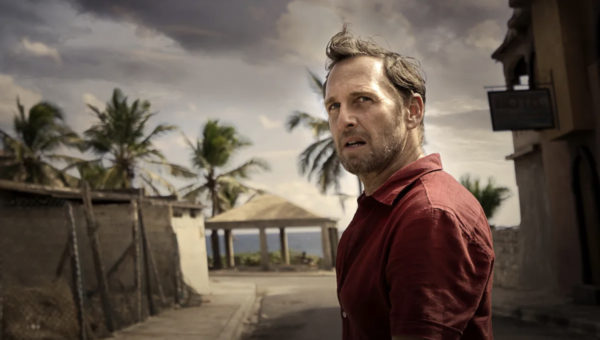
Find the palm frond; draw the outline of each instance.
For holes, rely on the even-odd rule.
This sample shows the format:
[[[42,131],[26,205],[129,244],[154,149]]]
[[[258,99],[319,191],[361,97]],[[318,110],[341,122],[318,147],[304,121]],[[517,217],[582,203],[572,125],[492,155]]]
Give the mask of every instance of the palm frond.
[[[267,162],[261,159],[257,158],[252,158],[241,165],[229,171],[224,173],[217,177],[227,176],[225,177],[240,178],[247,178],[249,171],[256,170],[269,170],[270,168]]]
[[[479,202],[482,207],[487,218],[489,219],[494,216],[502,202],[510,197],[510,189],[502,186],[496,186],[492,177],[489,177],[486,185],[482,188],[479,178],[473,178],[468,173],[460,177],[460,183],[471,192],[471,193]]]
[[[159,165],[167,169],[169,173],[170,174],[176,177],[189,178],[194,178],[198,176],[197,173],[196,173],[185,167],[177,164],[171,163],[166,162],[166,160],[164,161],[148,161],[148,163]]]
[[[322,81],[320,77],[310,70],[307,70],[308,74],[309,72],[309,77],[310,85],[313,90],[318,96],[322,98],[324,95],[324,81]]]
[[[326,149],[326,146],[330,144],[331,138],[324,138],[313,143],[308,146],[300,155],[298,159],[298,163],[299,169],[301,173],[306,175],[310,178],[312,172],[308,170],[313,162],[314,157],[315,153],[320,153],[316,150]]]
[[[310,128],[315,138],[318,138],[324,134],[329,133],[329,124],[327,120],[320,118],[314,116],[308,113],[299,111],[294,111],[287,119],[286,124],[285,124],[288,131],[291,131],[300,125],[303,125]]]

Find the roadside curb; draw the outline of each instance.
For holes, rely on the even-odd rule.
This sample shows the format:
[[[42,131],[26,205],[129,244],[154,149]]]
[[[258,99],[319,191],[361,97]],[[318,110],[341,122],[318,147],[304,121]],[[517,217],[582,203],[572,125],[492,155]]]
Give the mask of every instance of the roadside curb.
[[[222,330],[217,339],[218,340],[239,340],[242,336],[245,324],[247,324],[251,318],[254,310],[253,308],[256,303],[257,297],[256,291],[257,289],[255,284],[245,284],[246,287],[241,287],[240,285],[236,285],[236,287],[228,287],[227,290],[230,288],[239,292],[242,291],[242,294],[236,293],[236,295],[240,295],[241,301],[239,301],[239,306],[222,328]],[[215,284],[211,281],[211,285]]]

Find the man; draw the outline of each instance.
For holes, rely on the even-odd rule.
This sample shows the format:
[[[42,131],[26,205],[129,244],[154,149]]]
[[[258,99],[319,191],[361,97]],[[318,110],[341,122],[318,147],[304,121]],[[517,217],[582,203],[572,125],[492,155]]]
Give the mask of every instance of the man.
[[[492,339],[491,302],[492,268],[494,260],[490,229],[481,206],[471,194],[448,174],[443,171],[439,154],[425,156],[422,149],[425,96],[425,83],[418,64],[411,59],[386,50],[370,42],[354,38],[345,29],[330,39],[326,52],[330,60],[324,91],[325,106],[328,113],[330,128],[339,158],[348,171],[358,175],[364,186],[364,193],[358,198],[358,208],[352,221],[342,236],[338,247],[337,272],[338,296],[341,308],[344,339]]]

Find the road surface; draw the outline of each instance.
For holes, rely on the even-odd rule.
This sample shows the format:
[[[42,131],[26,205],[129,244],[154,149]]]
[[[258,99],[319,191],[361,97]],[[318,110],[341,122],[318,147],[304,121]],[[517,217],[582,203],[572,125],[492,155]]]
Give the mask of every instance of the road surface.
[[[335,275],[330,273],[236,273],[229,275],[225,272],[218,275],[229,280],[244,282],[254,282],[257,286],[257,292],[262,298],[261,304],[257,309],[258,315],[255,324],[248,325],[243,340],[298,340],[341,339],[341,324],[336,294]],[[510,318],[493,317],[494,336],[495,340],[559,340],[568,339],[578,340],[597,339],[571,333],[565,329],[521,322]]]

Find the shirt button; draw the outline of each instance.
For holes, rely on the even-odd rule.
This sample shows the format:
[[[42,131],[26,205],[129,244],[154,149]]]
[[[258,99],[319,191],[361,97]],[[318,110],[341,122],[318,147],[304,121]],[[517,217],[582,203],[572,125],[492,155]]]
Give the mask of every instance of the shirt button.
[[[346,312],[342,312],[342,314],[343,318],[347,318],[347,316]]]

